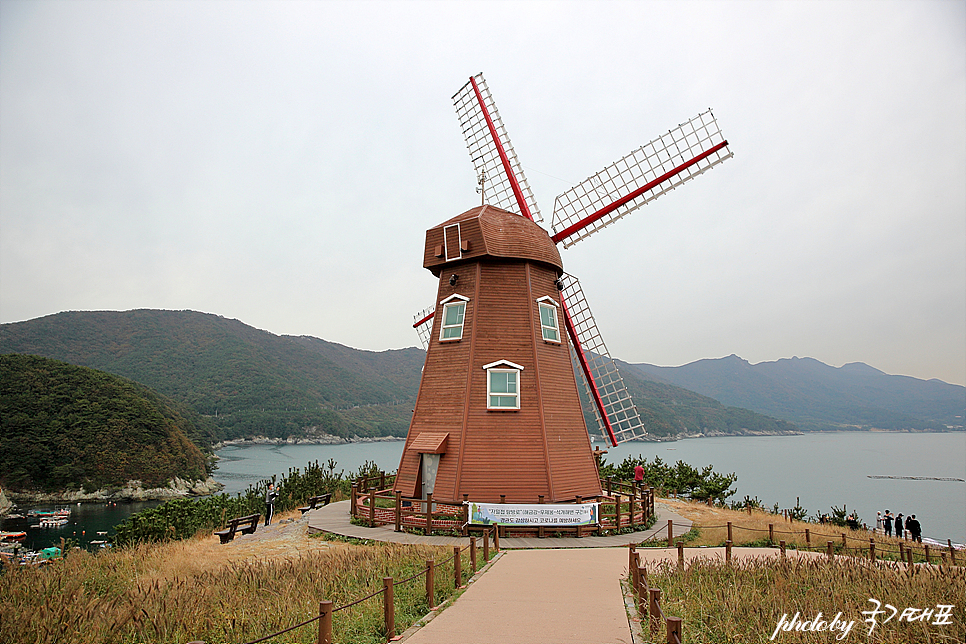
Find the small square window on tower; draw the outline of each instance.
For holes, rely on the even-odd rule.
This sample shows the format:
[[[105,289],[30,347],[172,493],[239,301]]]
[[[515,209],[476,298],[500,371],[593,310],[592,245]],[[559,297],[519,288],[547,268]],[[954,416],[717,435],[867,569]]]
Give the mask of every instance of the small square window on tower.
[[[557,304],[549,297],[545,296],[537,300],[540,317],[542,336],[543,340],[556,343],[560,343],[560,335],[558,323]]]
[[[503,360],[483,366],[487,373],[487,409],[494,410],[520,410],[520,373],[524,368],[514,363]]]
[[[466,306],[469,299],[463,296],[454,294],[441,302],[442,306],[442,319],[440,335],[440,341],[460,340],[462,336]]]

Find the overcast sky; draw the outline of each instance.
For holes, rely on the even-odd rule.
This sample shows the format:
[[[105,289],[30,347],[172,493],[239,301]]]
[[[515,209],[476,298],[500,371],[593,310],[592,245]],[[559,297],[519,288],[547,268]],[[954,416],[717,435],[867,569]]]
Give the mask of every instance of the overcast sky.
[[[735,157],[561,254],[567,270],[579,277],[612,356],[666,366],[736,354],[754,363],[804,355],[837,366],[858,360],[888,372],[966,385],[966,2],[835,2],[16,2],[0,0],[0,322],[22,321],[66,310],[188,309],[219,314],[277,334],[304,334],[376,351],[418,345],[412,314],[434,302],[438,282],[421,265],[425,230],[477,204],[475,177],[450,99],[474,73],[483,72],[548,224],[555,196],[666,130],[712,106]]]

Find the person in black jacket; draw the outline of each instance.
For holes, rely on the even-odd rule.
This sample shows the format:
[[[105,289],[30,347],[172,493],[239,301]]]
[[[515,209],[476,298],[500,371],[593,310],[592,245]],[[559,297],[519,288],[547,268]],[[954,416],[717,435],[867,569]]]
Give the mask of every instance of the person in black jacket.
[[[907,529],[910,533],[911,539],[916,542],[922,543],[921,534],[921,527],[920,522],[916,519],[916,515],[914,514],[907,520],[906,525]]]
[[[902,513],[897,513],[894,523],[895,532],[895,536],[900,539],[903,537],[903,517]]]
[[[883,520],[883,524],[884,532],[886,536],[892,536],[893,518],[891,515],[889,510],[887,509],[884,516]]]
[[[266,491],[265,500],[266,505],[265,522],[265,526],[270,526],[274,511],[274,503],[278,496],[278,494],[275,490],[274,484],[269,484],[269,485]]]

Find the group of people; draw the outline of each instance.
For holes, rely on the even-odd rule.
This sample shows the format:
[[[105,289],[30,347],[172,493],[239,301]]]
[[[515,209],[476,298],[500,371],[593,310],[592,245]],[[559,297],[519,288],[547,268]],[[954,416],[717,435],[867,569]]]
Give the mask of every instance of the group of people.
[[[894,529],[896,538],[903,538],[905,532],[907,539],[921,543],[921,526],[914,513],[904,518],[902,513],[893,516],[890,510],[887,509],[884,516],[877,512],[877,527],[882,529],[886,536],[892,536]]]

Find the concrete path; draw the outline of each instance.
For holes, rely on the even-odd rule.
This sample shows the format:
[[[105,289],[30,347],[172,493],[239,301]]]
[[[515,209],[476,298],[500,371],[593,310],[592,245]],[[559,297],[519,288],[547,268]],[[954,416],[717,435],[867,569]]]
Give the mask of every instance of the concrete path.
[[[542,643],[567,644],[631,644],[632,640],[620,582],[627,569],[628,553],[626,548],[590,548],[559,550],[540,549],[507,551],[454,602],[421,628],[406,632],[402,640],[408,644],[537,644]]]
[[[668,519],[673,521],[673,533],[675,537],[683,535],[690,530],[692,522],[657,502],[655,508],[657,519],[652,529],[625,534],[610,536],[589,536],[581,538],[502,538],[499,543],[502,549],[610,548],[655,539],[666,539]],[[465,537],[415,535],[403,532],[397,533],[392,526],[370,527],[350,524],[349,501],[342,501],[308,512],[309,533],[328,532],[348,537],[397,543],[439,545],[443,546],[464,545],[468,542]]]

